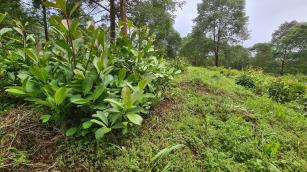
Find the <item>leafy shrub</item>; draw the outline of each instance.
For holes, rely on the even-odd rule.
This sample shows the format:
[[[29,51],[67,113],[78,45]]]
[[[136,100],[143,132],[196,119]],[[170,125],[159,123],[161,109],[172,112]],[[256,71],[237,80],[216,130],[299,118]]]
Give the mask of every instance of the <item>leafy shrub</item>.
[[[181,57],[182,58],[178,58],[172,59],[170,61],[170,67],[172,67],[179,71],[186,71],[187,69],[188,64],[185,58]]]
[[[240,85],[246,88],[255,89],[256,87],[255,83],[251,77],[247,75],[242,75],[237,78],[236,79],[236,84],[239,85]]]
[[[304,95],[305,91],[305,90],[304,86],[300,84],[296,84],[292,83],[293,84],[288,85],[283,82],[275,82],[269,87],[268,92],[271,98],[276,101],[282,103],[290,102],[290,101],[302,99]]]
[[[153,46],[153,37],[149,36],[147,27],[135,28],[132,23],[128,21],[129,35],[118,34],[117,40],[111,41],[104,30],[89,22],[86,28],[81,27],[77,18],[69,19],[70,13],[66,11],[66,4],[65,0],[60,0],[53,3],[46,4],[61,10],[66,17],[54,16],[50,17],[51,31],[51,37],[50,41],[43,43],[32,35],[34,41],[28,45],[27,35],[22,35],[26,25],[16,21],[15,31],[21,34],[18,40],[23,46],[8,53],[15,58],[7,58],[4,67],[8,69],[14,65],[18,65],[10,75],[14,77],[14,82],[10,82],[11,86],[5,88],[7,93],[23,98],[38,107],[42,107],[47,115],[42,115],[41,119],[43,123],[54,121],[65,130],[68,137],[75,136],[84,136],[93,132],[97,139],[102,139],[104,135],[113,131],[121,131],[125,134],[132,125],[141,125],[143,119],[141,115],[146,113],[160,86],[167,83],[177,72],[174,68],[170,68],[157,57],[157,52]]]

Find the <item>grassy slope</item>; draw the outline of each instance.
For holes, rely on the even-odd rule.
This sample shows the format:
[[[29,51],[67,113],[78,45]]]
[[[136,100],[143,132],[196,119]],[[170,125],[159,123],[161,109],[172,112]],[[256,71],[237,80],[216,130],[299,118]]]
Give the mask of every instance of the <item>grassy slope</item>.
[[[307,171],[307,121],[297,112],[289,106],[285,106],[274,102],[265,95],[261,96],[235,84],[233,75],[228,77],[217,70],[212,70],[201,68],[190,68],[187,72],[177,77],[173,83],[173,87],[165,92],[166,98],[155,108],[155,112],[146,119],[143,126],[137,129],[135,134],[126,138],[122,138],[114,144],[96,144],[91,142],[69,141],[60,144],[54,154],[58,168],[69,169],[68,168],[110,171],[143,171],[154,165],[149,162],[161,149],[178,144],[185,144],[183,148],[175,150],[166,157],[156,163],[153,171],[159,171],[169,164],[174,171],[279,171]]]

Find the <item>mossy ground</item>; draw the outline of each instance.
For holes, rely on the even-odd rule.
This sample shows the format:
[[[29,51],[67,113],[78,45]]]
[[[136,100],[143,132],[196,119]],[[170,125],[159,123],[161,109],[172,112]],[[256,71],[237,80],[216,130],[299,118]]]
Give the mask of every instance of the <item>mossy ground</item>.
[[[46,165],[36,169],[43,169],[67,171],[147,171],[151,169],[155,171],[162,171],[167,165],[171,171],[283,171],[307,171],[307,122],[302,111],[302,105],[296,104],[289,104],[285,105],[274,102],[266,94],[260,95],[235,84],[235,78],[241,72],[215,69],[195,68],[190,67],[187,71],[176,78],[170,87],[164,91],[165,98],[156,106],[151,114],[146,117],[144,124],[128,136],[117,138],[111,136],[103,142],[98,143],[94,141],[78,140],[68,140],[52,135],[57,146],[53,148],[52,161],[44,161]],[[40,163],[38,159],[32,161],[30,152],[21,148],[17,152],[24,152],[24,160],[15,154],[11,154],[10,162],[16,163],[17,159],[22,162],[2,168],[18,168],[26,170],[35,169],[31,165]],[[151,160],[160,150],[178,144],[185,144],[183,148],[175,150],[152,166]],[[0,157],[0,167],[4,166],[4,162],[8,162],[8,157]],[[267,82],[272,77],[262,78]],[[1,133],[1,141],[6,135]]]

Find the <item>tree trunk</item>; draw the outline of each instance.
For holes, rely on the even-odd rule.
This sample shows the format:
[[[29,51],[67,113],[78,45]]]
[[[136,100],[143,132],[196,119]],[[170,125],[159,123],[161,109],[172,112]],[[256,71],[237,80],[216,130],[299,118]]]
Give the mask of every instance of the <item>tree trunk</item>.
[[[220,27],[218,27],[217,39],[216,43],[215,58],[215,64],[217,68],[219,65],[219,53],[220,49],[221,35],[220,36],[221,32]]]
[[[219,46],[220,42],[220,32],[219,28],[217,28],[217,25],[215,21],[214,23],[213,34],[214,50],[215,62],[215,66],[218,67],[219,65],[219,48],[220,44]],[[217,31],[215,30],[217,29]]]
[[[116,23],[115,21],[116,19],[115,3],[115,0],[110,0],[110,36],[112,41],[114,41],[116,37],[116,31],[115,33]]]
[[[286,60],[288,53],[287,55],[287,51],[285,48],[284,50],[281,61],[281,69],[280,74],[283,75],[284,74],[285,62],[285,58]]]
[[[282,62],[281,65],[281,69],[280,74],[283,75],[284,73],[285,61],[284,60],[280,61]]]
[[[43,18],[44,27],[45,37],[46,41],[49,41],[48,27],[47,20],[47,13],[46,8],[43,4],[42,6]],[[43,2],[46,2],[46,0],[43,0]]]
[[[120,0],[120,13],[121,19],[123,23],[123,25],[121,31],[123,34],[127,36],[128,35],[127,20],[127,1],[125,0]]]
[[[214,52],[215,58],[215,66],[218,67],[219,65],[218,60],[219,62],[219,54],[217,48],[217,46]]]

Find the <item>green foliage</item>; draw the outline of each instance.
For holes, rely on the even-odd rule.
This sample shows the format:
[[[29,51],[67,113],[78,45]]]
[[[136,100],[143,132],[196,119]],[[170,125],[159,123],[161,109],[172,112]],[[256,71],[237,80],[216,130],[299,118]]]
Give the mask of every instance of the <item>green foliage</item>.
[[[188,66],[189,66],[189,64],[185,58],[182,57],[178,58],[180,57],[173,59],[169,59],[169,67],[172,68],[172,67],[176,69],[178,72],[182,71],[186,71]]]
[[[290,100],[290,94],[289,89],[284,83],[280,83],[280,82],[278,83],[273,83],[269,89],[268,91],[270,96],[273,97],[271,98],[275,100],[275,101],[283,103],[291,101]]]
[[[307,23],[302,22],[298,23],[297,21],[293,21],[291,22],[286,22],[280,25],[278,29],[273,34],[272,38],[272,42],[274,49],[274,56],[276,60],[280,63],[280,74],[284,74],[287,68],[288,68],[289,62],[294,62],[294,65],[299,63],[304,55],[307,49],[306,43],[307,35],[306,29],[307,25]],[[305,69],[305,64],[304,62],[302,66],[301,72],[306,72]],[[299,66],[301,65],[296,65]]]
[[[219,56],[222,49],[223,45],[227,45],[229,43],[238,42],[238,41],[247,39],[248,35],[247,26],[246,28],[248,18],[245,13],[244,9],[245,5],[245,0],[234,0],[230,1],[226,0],[203,0],[202,3],[198,4],[198,15],[195,20],[196,24],[193,32],[203,34],[209,37],[213,42],[213,47],[212,51],[215,57],[215,65],[218,66],[219,64]]]
[[[250,76],[246,75],[242,75],[237,78],[236,79],[236,84],[240,85],[247,88],[254,89],[256,88],[255,82],[253,80]]]
[[[66,8],[66,0],[58,0],[54,2],[46,2],[44,6],[53,7],[63,12],[64,16],[50,16],[51,30],[51,40],[43,44],[32,35],[24,31],[28,24],[16,21],[15,31],[21,35],[14,39],[23,46],[10,51],[5,63],[1,64],[7,72],[5,78],[7,84],[6,93],[20,97],[38,107],[42,107],[48,115],[43,115],[41,119],[43,123],[54,122],[64,129],[69,128],[66,132],[66,137],[83,136],[93,132],[98,140],[110,132],[119,130],[126,134],[132,125],[141,125],[143,119],[142,115],[147,112],[160,86],[167,83],[178,70],[171,68],[159,58],[153,44],[154,38],[148,35],[147,27],[135,28],[130,21],[128,38],[120,34],[114,44],[110,42],[105,31],[89,22],[86,28],[81,27],[78,18],[68,19],[73,15],[74,9],[78,9],[78,3],[70,12]],[[10,76],[14,78],[12,82],[8,82]],[[16,57],[10,59],[10,55]],[[33,38],[34,42],[29,42]]]
[[[173,25],[175,16],[174,13],[182,4],[183,0],[149,0],[143,1],[137,0],[133,0],[128,6],[129,11],[131,14],[131,20],[138,26],[147,25],[149,28],[151,33],[153,33],[156,35],[154,45],[160,49],[163,55],[170,58],[175,58],[178,56],[181,43],[181,38],[179,33],[174,29]]]
[[[243,69],[247,67],[249,63],[249,55],[247,49],[240,45],[232,46],[228,45],[230,46],[225,46],[223,49],[223,53],[221,59],[221,64],[222,64],[226,67],[236,69]]]
[[[188,35],[188,36],[184,38],[182,42],[182,46],[180,51],[180,55],[186,58],[192,65],[199,66],[204,65],[208,65],[209,52],[213,49],[213,43],[211,39],[207,38],[204,34],[198,33],[192,33]]]
[[[271,98],[276,101],[282,103],[290,102],[290,101],[302,99],[304,95],[305,91],[304,85],[298,84],[293,84],[289,85],[282,82],[275,82],[274,84],[273,82],[268,91],[268,92]]]

